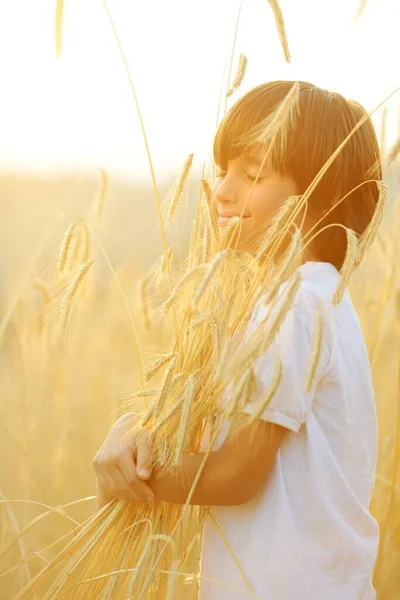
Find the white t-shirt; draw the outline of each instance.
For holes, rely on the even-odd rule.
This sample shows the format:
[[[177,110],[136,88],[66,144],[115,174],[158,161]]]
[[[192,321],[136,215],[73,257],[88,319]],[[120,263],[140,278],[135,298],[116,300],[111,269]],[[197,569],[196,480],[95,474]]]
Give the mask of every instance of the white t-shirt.
[[[264,600],[372,600],[376,596],[371,581],[379,540],[379,526],[369,511],[377,461],[377,422],[369,363],[360,324],[347,289],[341,302],[335,307],[330,303],[340,279],[338,271],[328,263],[308,262],[300,267],[301,284],[293,305],[284,321],[272,346],[255,363],[257,388],[252,400],[244,409],[248,414],[253,411],[257,401],[268,388],[275,373],[277,356],[283,361],[282,378],[277,392],[261,418],[280,425],[289,430],[278,452],[273,470],[263,490],[247,504],[237,506],[212,507],[205,523],[201,561],[200,600],[241,600],[245,598]],[[322,348],[313,387],[309,394],[304,389],[314,344],[316,309],[321,310],[323,326]],[[268,312],[264,302],[258,302],[247,330],[252,331]],[[215,448],[220,446],[226,436],[229,426],[227,421]]]

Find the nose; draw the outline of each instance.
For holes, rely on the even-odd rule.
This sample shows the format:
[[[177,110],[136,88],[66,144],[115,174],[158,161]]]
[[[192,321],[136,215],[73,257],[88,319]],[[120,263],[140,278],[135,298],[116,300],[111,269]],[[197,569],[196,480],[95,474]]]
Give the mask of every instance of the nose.
[[[235,204],[238,200],[237,195],[237,191],[233,183],[232,179],[226,176],[221,182],[217,183],[214,189],[214,195],[215,201],[221,204]]]

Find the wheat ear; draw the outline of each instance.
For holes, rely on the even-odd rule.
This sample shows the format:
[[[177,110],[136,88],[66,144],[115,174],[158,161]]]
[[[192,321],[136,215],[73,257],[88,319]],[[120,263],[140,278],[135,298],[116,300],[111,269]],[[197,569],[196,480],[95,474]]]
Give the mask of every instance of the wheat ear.
[[[226,96],[229,97],[239,88],[243,81],[247,68],[248,64],[248,60],[246,56],[240,53],[238,68],[231,88],[227,91]]]
[[[79,232],[77,236],[76,243],[74,250],[72,261],[75,264],[81,265],[87,261],[89,257],[90,249],[90,233],[88,227],[84,221],[80,221],[76,224],[79,224]]]
[[[61,311],[63,316],[61,322],[63,328],[67,320],[74,299],[84,279],[91,267],[95,261],[94,259],[88,261],[81,266],[72,280],[71,284],[66,293],[61,307]]]
[[[268,0],[269,3],[273,11],[276,25],[281,44],[286,62],[289,63],[291,59],[288,44],[283,14],[279,4],[277,0]]]
[[[214,237],[218,242],[220,239],[220,231],[217,220],[215,212],[212,207],[212,194],[211,187],[208,181],[204,179],[201,179],[201,184],[204,194],[206,200],[208,215],[209,220],[211,228],[213,232]]]
[[[164,355],[160,357],[152,364],[147,372],[146,371],[145,377],[146,381],[148,381],[154,377],[157,372],[164,366],[174,357],[174,353],[172,351],[171,353]]]
[[[182,405],[185,399],[185,396],[183,395],[168,411],[165,415],[149,432],[153,435],[172,417]]]
[[[202,297],[209,284],[216,272],[220,267],[222,263],[226,257],[228,252],[227,250],[223,250],[218,253],[213,260],[209,265],[207,270],[196,294],[193,303],[193,305],[195,308]]]
[[[147,332],[150,328],[150,313],[147,294],[148,282],[148,278],[145,274],[141,279],[139,283],[140,295],[141,302],[142,318],[145,329]]]
[[[177,297],[187,283],[191,281],[194,276],[200,272],[205,270],[206,266],[204,265],[197,265],[185,273],[183,277],[179,280],[174,289],[169,297],[165,302],[163,306],[164,311],[170,307],[170,306]]]
[[[172,259],[173,254],[175,245],[174,247],[173,243],[168,249],[167,254],[162,257],[160,269],[161,273],[167,272],[166,271]]]
[[[65,234],[62,241],[58,258],[57,267],[58,274],[62,274],[65,269],[67,265],[67,261],[71,245],[74,232],[77,226],[77,222],[70,225]]]
[[[176,355],[170,360],[170,365],[167,371],[165,378],[159,397],[155,402],[154,407],[153,416],[157,419],[161,412],[165,401],[170,392],[172,379],[177,360]]]
[[[167,220],[168,224],[174,217],[182,195],[185,184],[187,180],[188,176],[193,160],[194,154],[190,154],[186,160],[181,174],[177,182],[174,195],[171,202],[168,213]]]

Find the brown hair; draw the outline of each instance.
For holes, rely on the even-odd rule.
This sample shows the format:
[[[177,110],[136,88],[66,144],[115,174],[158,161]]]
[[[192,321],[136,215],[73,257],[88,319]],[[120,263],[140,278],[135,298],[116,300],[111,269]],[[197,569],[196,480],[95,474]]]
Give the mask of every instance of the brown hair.
[[[368,114],[358,102],[346,99],[338,93],[332,93],[305,82],[299,82],[298,116],[287,132],[284,146],[286,152],[276,151],[271,153],[272,167],[280,173],[290,175],[298,185],[300,195],[304,193],[326,162],[352,130]],[[350,138],[323,176],[308,200],[308,209],[322,216],[342,197],[349,194],[322,222],[321,227],[333,223],[341,223],[361,236],[372,219],[379,197],[379,189],[375,181],[364,183],[369,180],[382,180],[382,171],[379,147],[371,119],[367,117]],[[251,90],[236,102],[220,124],[214,140],[214,160],[219,167],[226,171],[228,160],[240,155],[246,146],[239,144],[241,139],[269,116],[287,95],[294,85],[295,81],[275,81],[263,84]],[[331,227],[318,237],[316,248],[319,260],[330,262],[340,269],[346,252],[346,234],[342,227]],[[350,194],[359,184],[363,184]],[[282,147],[280,139],[278,146]]]

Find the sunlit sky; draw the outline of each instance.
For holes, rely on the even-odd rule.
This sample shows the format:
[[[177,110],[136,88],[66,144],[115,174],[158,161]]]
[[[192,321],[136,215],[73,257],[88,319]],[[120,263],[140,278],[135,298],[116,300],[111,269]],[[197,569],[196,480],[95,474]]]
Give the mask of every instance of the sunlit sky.
[[[54,0],[0,0],[0,171],[25,170],[41,172],[71,170],[82,174],[103,166],[112,175],[127,178],[148,178],[149,171],[141,130],[121,58],[102,0],[65,0],[64,43],[61,59],[56,60],[54,46]],[[198,166],[208,157],[215,128],[219,91],[224,70],[228,64],[240,0],[107,0],[127,58],[142,110],[157,176],[179,168],[188,154],[194,151]],[[285,63],[276,30],[272,11],[267,0],[244,0],[235,53],[235,68],[240,52],[248,56],[249,66],[244,83],[230,100],[228,107],[241,95],[256,85],[271,79],[302,79],[355,98],[371,109],[400,84],[400,45],[397,40],[400,6],[399,0],[368,0],[365,11],[356,24],[352,21],[360,0],[281,0],[292,58],[290,66]],[[399,92],[389,104],[387,144],[396,138],[400,96]],[[379,129],[380,111],[374,120]]]

